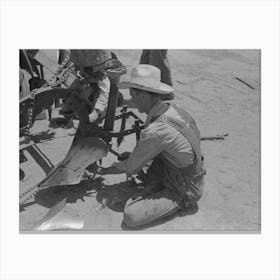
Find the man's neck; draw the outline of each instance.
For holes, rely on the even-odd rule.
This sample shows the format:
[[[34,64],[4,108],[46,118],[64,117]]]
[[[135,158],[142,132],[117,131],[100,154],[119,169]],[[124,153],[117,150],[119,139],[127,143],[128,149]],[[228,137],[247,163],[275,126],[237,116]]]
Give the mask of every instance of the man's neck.
[[[148,115],[154,107],[155,105],[163,101],[156,99],[155,99],[150,102],[149,102],[148,106],[146,106],[145,114],[146,113]]]
[[[165,112],[169,107],[169,103],[166,103],[160,100],[158,100],[151,109],[148,114],[146,120],[145,125],[148,126],[150,122],[152,122]]]

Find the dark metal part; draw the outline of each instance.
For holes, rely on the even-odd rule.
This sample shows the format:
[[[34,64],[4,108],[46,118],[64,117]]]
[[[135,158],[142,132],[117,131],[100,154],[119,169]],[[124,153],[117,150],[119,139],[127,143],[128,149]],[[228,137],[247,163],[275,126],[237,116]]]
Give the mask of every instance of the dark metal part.
[[[118,160],[121,161],[122,161],[128,158],[130,153],[126,152],[123,153],[118,156]]]
[[[141,129],[140,128],[140,120],[138,119],[136,120],[135,121],[135,127],[134,125],[136,132],[136,140],[137,142],[140,138]]]
[[[109,150],[110,152],[118,158],[119,158],[120,154],[114,150],[110,147]]]
[[[108,131],[112,131],[114,127],[114,123],[116,110],[118,99],[118,86],[112,83],[110,89],[109,97],[108,102],[108,106],[105,118],[104,129],[104,130]]]
[[[132,117],[136,119],[137,121],[138,119],[141,124],[144,124],[144,121],[143,121],[136,115],[131,111],[127,111],[129,112],[126,112],[126,116],[129,117],[131,116]],[[123,115],[121,114],[117,116],[116,115],[115,120],[121,119]]]
[[[127,112],[127,108],[128,108],[125,104],[125,107],[124,105],[121,111],[122,115],[121,113],[121,124],[120,133],[121,133],[124,131],[125,131],[126,121],[127,117],[128,119]],[[123,139],[123,136],[120,134],[120,135],[117,140],[117,145],[119,146],[121,143]]]
[[[130,129],[125,130],[121,132],[111,132],[109,133],[110,137],[112,137],[123,138],[123,137],[128,135],[131,134],[136,133],[136,131],[144,129],[146,127],[143,125],[141,126],[139,126],[139,128],[134,127]]]
[[[109,150],[112,154],[116,156],[119,161],[122,161],[128,158],[130,153],[126,152],[120,154],[114,150],[110,147]]]
[[[144,121],[143,121],[136,115],[131,111],[127,113],[129,117],[130,116],[131,116],[135,118],[135,119],[139,121],[139,123],[144,124]]]

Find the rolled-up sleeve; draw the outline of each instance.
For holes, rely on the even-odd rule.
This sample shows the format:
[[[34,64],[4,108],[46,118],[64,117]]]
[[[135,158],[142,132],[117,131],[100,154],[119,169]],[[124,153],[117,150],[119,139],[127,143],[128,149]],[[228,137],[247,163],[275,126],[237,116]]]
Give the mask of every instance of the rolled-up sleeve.
[[[125,172],[129,175],[132,175],[138,173],[148,161],[149,161],[164,150],[166,144],[164,142],[160,136],[153,130],[148,127],[141,132],[141,136],[139,141],[138,141],[136,146],[130,155],[129,158],[121,162],[114,163],[113,166]]]
[[[107,106],[109,96],[110,88],[110,81],[108,77],[107,77],[101,81],[98,82],[99,90],[100,88],[100,93],[95,105],[95,109],[100,110],[101,112],[105,111],[105,110]]]

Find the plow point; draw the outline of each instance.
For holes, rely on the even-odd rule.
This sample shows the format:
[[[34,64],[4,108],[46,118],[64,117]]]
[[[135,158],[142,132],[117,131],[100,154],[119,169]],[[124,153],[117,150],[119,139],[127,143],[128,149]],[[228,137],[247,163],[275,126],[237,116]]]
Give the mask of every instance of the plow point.
[[[55,167],[39,185],[41,189],[54,186],[70,185],[74,185],[79,183],[84,173],[86,167],[91,164],[101,159],[105,155],[106,151],[106,144],[101,140],[95,137],[88,137],[76,136],[69,151],[64,160]]]

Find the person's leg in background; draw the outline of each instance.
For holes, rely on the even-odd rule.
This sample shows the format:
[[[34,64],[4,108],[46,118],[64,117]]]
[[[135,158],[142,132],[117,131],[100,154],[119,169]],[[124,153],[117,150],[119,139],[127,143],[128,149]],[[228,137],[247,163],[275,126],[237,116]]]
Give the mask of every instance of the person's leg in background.
[[[171,86],[172,86],[171,72],[170,67],[169,61],[167,55],[167,50],[150,50],[150,64],[157,67],[161,70],[161,82],[162,82]]]
[[[145,50],[146,49],[142,50],[142,51],[139,64],[150,64],[150,50]]]
[[[172,86],[172,82],[170,66],[167,54],[168,50],[151,49],[149,50],[143,50],[140,59],[140,64],[149,64],[154,66],[160,69],[161,71],[161,82],[170,85],[168,86]],[[167,95],[162,97],[162,100],[170,100],[174,99],[174,95],[173,93],[169,95]]]

